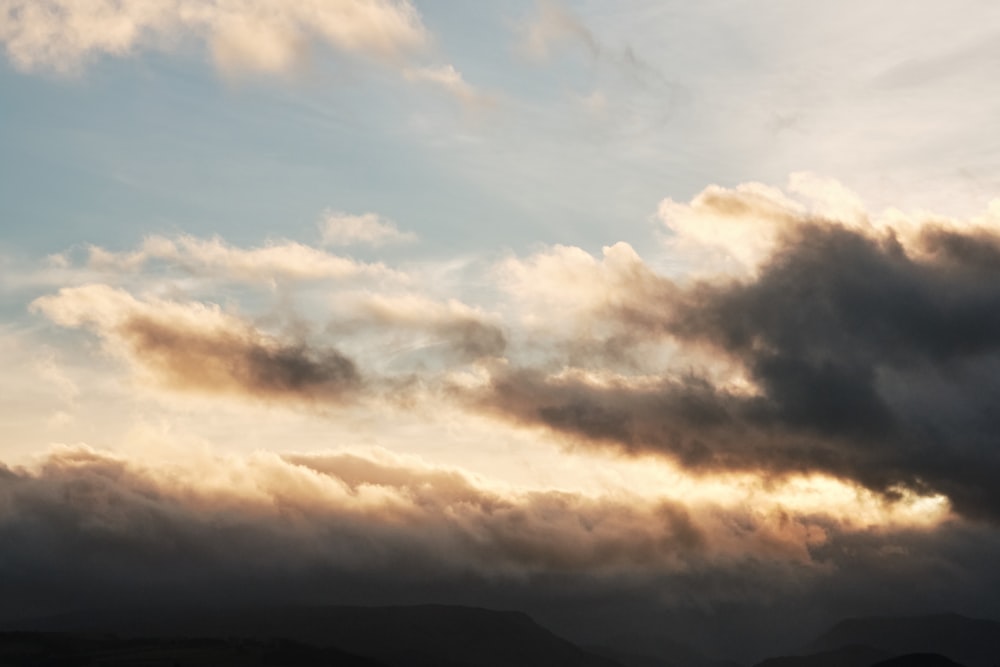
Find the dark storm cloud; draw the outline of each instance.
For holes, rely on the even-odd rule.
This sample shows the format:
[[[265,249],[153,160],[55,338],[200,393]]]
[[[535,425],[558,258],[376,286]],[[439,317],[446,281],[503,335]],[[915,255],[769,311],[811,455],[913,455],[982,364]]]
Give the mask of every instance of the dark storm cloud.
[[[704,553],[707,536],[683,506],[668,502],[588,496],[565,492],[502,492],[485,488],[453,470],[349,454],[280,457],[270,454],[165,465],[118,457],[83,448],[64,448],[49,454],[35,470],[0,468],[0,612],[43,601],[59,606],[98,595],[102,605],[114,600],[139,599],[147,592],[197,601],[203,593],[223,602],[252,579],[252,594],[279,600],[310,595],[310,587],[328,577],[341,582],[352,578],[402,586],[424,581],[454,582],[468,577],[513,580],[550,573],[585,577],[680,569]]]
[[[819,220],[787,226],[771,256],[752,278],[681,285],[648,275],[598,313],[636,339],[670,338],[740,365],[757,391],[736,393],[693,371],[684,376],[665,375],[658,382],[595,382],[568,373],[554,378],[537,371],[500,369],[479,402],[485,409],[576,437],[633,451],[659,451],[691,468],[706,470],[749,470],[779,474],[801,471],[827,472],[890,495],[902,489],[946,494],[959,512],[1000,521],[1000,416],[994,408],[1000,400],[1000,379],[991,371],[1000,368],[1000,241],[995,234],[925,228],[917,251],[904,247],[891,232],[877,236]]]
[[[941,261],[955,264],[960,267],[977,268],[987,271],[1000,271],[1000,239],[996,234],[983,230],[963,233],[938,226],[928,226],[923,232],[920,239],[923,248]]]

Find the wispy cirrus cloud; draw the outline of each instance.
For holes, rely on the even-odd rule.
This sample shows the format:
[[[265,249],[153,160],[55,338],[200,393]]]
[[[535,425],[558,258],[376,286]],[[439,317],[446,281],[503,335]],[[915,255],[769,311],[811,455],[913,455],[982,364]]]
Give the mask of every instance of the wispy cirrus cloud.
[[[537,4],[536,13],[520,27],[521,36],[520,50],[532,58],[539,60],[547,60],[555,46],[575,42],[580,45],[593,57],[599,57],[602,49],[600,42],[590,29],[573,13],[557,0],[540,0]]]
[[[485,108],[494,104],[495,98],[472,86],[452,64],[437,66],[411,67],[404,70],[403,75],[409,81],[429,85],[447,93],[470,108]]]
[[[276,241],[258,247],[246,248],[230,245],[218,237],[206,239],[188,235],[180,235],[173,238],[156,235],[145,238],[137,250],[115,252],[96,246],[88,247],[88,267],[94,269],[136,272],[151,262],[161,261],[194,274],[209,276],[225,280],[253,282],[341,279],[364,277],[402,279],[404,275],[379,263],[367,263],[336,255],[315,247],[292,241]],[[365,240],[372,241],[400,235],[395,229],[380,225],[377,220],[362,220],[358,226],[351,228],[347,236],[354,241]]]

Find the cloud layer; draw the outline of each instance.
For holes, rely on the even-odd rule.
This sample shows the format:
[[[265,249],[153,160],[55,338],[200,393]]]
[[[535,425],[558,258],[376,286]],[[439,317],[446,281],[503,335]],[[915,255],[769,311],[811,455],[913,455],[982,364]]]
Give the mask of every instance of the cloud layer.
[[[485,589],[498,580],[513,583],[560,576],[571,589],[574,581],[674,578],[685,588],[704,586],[705,579],[731,577],[747,566],[763,581],[748,579],[732,590],[702,590],[708,599],[736,600],[772,589],[814,585],[869,548],[839,553],[840,545],[853,543],[856,534],[831,516],[677,501],[626,494],[591,495],[565,491],[521,489],[491,483],[458,470],[376,450],[279,455],[262,451],[245,457],[192,452],[183,462],[122,456],[78,446],[56,448],[25,468],[0,467],[0,535],[7,547],[0,563],[0,611],[11,614],[20,605],[63,605],[101,590],[102,600],[124,604],[196,595],[201,600],[240,600],[243,581],[257,581],[247,594],[278,600],[310,597],[310,588],[324,580],[369,582],[392,588],[431,580],[441,593],[460,580]],[[912,541],[911,530],[903,526],[880,532],[889,543]],[[679,590],[672,603],[684,603]]]

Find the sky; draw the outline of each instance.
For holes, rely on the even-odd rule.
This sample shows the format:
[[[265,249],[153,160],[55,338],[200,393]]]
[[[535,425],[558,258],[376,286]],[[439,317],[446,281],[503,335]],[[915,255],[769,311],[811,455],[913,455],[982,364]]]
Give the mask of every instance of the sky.
[[[664,629],[729,654],[763,650],[762,619],[791,619],[806,632],[845,615],[933,610],[1000,617],[999,603],[980,594],[999,583],[1000,374],[1000,87],[995,82],[1000,6],[984,2],[617,1],[275,0],[0,0],[0,542],[0,613],[6,615],[144,602],[443,602],[523,609],[568,635]]]

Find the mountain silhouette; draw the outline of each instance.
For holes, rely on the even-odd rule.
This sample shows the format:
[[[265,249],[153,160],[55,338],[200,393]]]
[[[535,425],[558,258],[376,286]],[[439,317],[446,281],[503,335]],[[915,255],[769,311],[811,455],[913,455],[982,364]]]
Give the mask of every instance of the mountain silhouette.
[[[868,667],[889,657],[893,654],[881,649],[860,645],[849,645],[830,650],[802,655],[773,657],[757,663],[754,667]]]
[[[617,634],[607,639],[602,645],[586,646],[587,650],[612,659],[627,667],[741,667],[739,663],[711,658],[689,645],[675,640],[665,635],[634,632]]]
[[[913,653],[895,657],[877,663],[871,667],[962,667],[960,664],[942,655],[934,653]]]
[[[0,632],[0,664],[4,667],[81,667],[95,665],[141,665],[145,667],[175,667],[182,664],[188,667],[237,667],[267,665],[290,667],[388,667],[382,663],[331,648],[319,648],[284,640],[249,641],[245,640],[201,638],[179,639],[126,639],[118,637],[55,633]]]
[[[993,667],[1000,664],[1000,623],[990,620],[973,619],[956,614],[938,614],[922,616],[853,618],[841,621],[811,643],[803,653],[817,653],[852,645],[861,645],[884,651],[890,656],[900,656],[906,654],[937,654],[969,667]]]
[[[10,629],[115,636],[130,638],[182,638],[186,637],[245,638],[258,642],[279,638],[319,649],[330,648],[397,667],[622,667],[618,662],[585,650],[545,629],[524,613],[442,605],[390,607],[295,606],[236,610],[179,609],[102,611],[66,614],[20,622]]]

